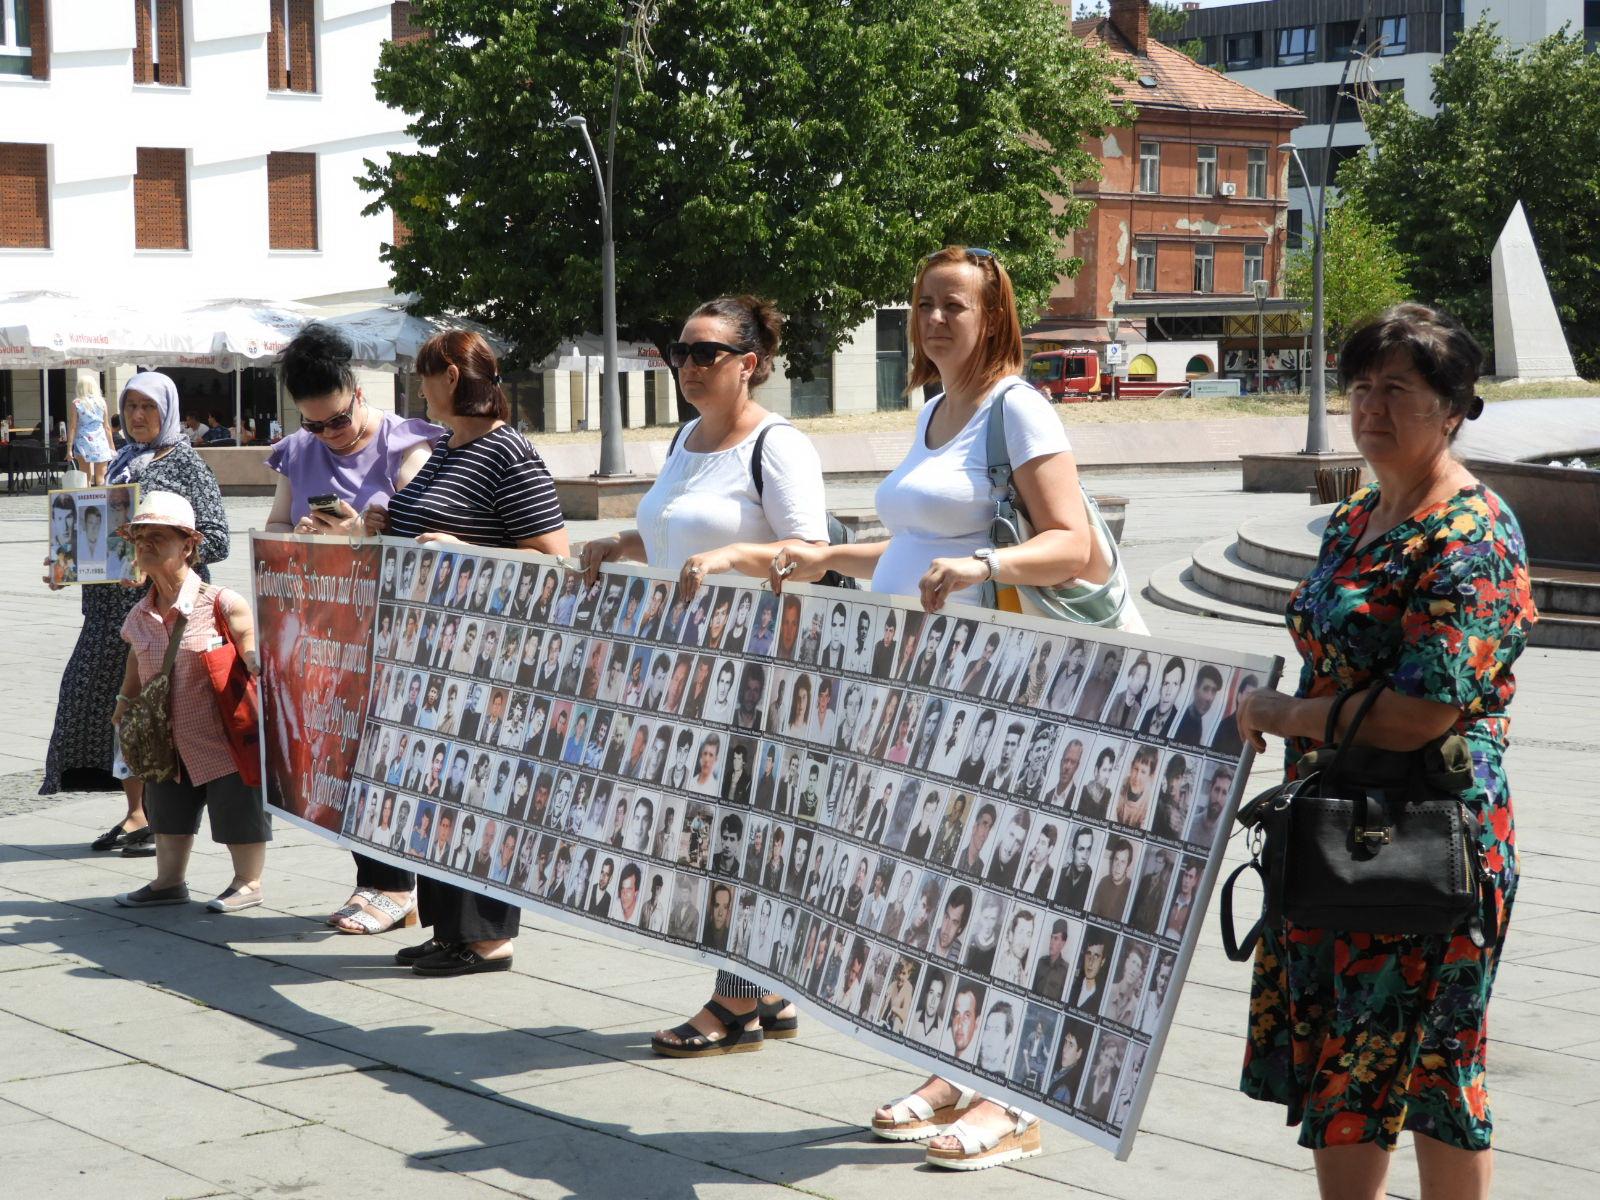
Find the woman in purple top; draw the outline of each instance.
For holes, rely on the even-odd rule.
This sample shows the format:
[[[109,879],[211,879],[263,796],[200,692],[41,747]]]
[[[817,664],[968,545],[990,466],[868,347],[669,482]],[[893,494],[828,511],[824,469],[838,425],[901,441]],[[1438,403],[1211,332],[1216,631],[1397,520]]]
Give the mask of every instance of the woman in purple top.
[[[284,386],[300,412],[301,428],[277,444],[265,463],[281,475],[266,527],[272,533],[365,535],[360,513],[370,505],[386,506],[391,496],[408,484],[432,453],[432,444],[445,430],[422,419],[404,419],[367,404],[351,369],[352,348],[342,334],[327,326],[315,323],[306,326],[284,349],[279,368]],[[381,933],[405,921],[415,908],[415,878],[411,873],[356,853],[356,887],[348,902],[328,918],[329,924],[345,933]],[[325,495],[337,497],[337,514],[309,509],[309,498]]]

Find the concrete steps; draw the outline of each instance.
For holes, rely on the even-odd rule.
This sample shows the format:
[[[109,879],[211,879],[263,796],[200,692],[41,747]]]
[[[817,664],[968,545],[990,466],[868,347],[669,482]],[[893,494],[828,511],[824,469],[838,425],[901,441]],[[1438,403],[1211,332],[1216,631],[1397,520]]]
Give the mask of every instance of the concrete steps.
[[[1279,625],[1292,590],[1313,569],[1326,520],[1333,506],[1315,506],[1301,514],[1255,517],[1240,524],[1236,537],[1213,540],[1196,547],[1189,560],[1171,563],[1153,572],[1144,594],[1154,602],[1177,611],[1246,623]],[[1539,566],[1533,567],[1533,596],[1542,616],[1530,639],[1533,644],[1547,647],[1600,650],[1600,572]]]

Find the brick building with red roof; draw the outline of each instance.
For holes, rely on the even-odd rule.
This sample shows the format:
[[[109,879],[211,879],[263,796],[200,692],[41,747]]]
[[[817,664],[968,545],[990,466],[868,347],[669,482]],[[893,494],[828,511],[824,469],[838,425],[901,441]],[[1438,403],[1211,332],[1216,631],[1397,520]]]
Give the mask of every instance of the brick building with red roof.
[[[1109,16],[1073,22],[1073,34],[1102,47],[1135,77],[1119,81],[1120,94],[1135,110],[1133,121],[1087,143],[1102,165],[1101,178],[1080,184],[1075,193],[1095,205],[1085,226],[1072,235],[1068,252],[1084,259],[1076,278],[1063,277],[1033,338],[1107,340],[1106,322],[1120,301],[1169,301],[1255,301],[1252,281],[1268,279],[1272,297],[1282,293],[1288,155],[1276,149],[1305,118],[1300,111],[1240,84],[1149,37],[1149,0],[1111,0]]]

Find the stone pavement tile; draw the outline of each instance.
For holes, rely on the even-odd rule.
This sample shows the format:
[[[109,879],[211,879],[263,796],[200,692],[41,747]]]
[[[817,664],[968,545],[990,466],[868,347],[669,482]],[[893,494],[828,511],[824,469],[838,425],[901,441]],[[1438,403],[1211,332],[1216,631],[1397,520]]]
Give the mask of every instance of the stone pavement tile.
[[[867,1127],[876,1108],[910,1093],[920,1086],[927,1077],[924,1072],[908,1069],[875,1069],[863,1064],[839,1060],[846,1064],[837,1071],[850,1070],[850,1075],[831,1072],[821,1080],[788,1086],[792,1076],[790,1067],[785,1066],[777,1088],[761,1087],[758,1092],[764,1099],[851,1126]]]
[[[565,1088],[589,1076],[616,1074],[626,1069],[621,1063],[557,1041],[499,1027],[476,1018],[448,1012],[438,1012],[414,1021],[363,1028],[345,1026],[317,1033],[317,1040],[355,1052],[382,1063],[436,1081],[481,1092],[509,1093],[521,1088],[556,1083]]]
[[[193,1001],[82,965],[62,964],[31,971],[0,974],[0,1012],[8,1012],[51,1028],[69,1031],[85,1031],[134,1019],[183,1016],[196,1010]]]
[[[48,951],[4,942],[0,942],[0,972],[30,969],[50,965],[52,960]]]
[[[552,1118],[604,1130],[619,1130],[630,1140],[671,1149],[673,1153],[707,1162],[840,1136],[848,1129],[835,1122],[737,1092],[654,1071],[645,1076],[629,1067],[630,1074],[592,1076],[510,1092],[511,1097]]]
[[[354,879],[354,867],[347,853],[339,850],[325,842],[283,846],[269,845],[264,878],[269,879],[274,871],[283,871],[321,880],[334,886],[333,891],[343,885],[347,898]],[[345,897],[338,897],[341,903]]]
[[[900,1061],[866,1044],[850,1033],[837,1032],[817,1018],[802,1026],[801,1040],[807,1049],[822,1052],[880,1069],[892,1069],[902,1065]]]
[[[683,969],[650,981],[612,984],[609,976],[600,975],[593,982],[611,996],[649,1008],[657,1014],[649,1022],[649,1031],[679,1024],[694,1014],[712,994],[714,989],[715,971],[689,963],[678,963],[678,967]],[[802,1009],[802,1028],[822,1029],[821,1024],[808,1022]],[[674,970],[673,963],[659,964],[670,972]]]
[[[1174,1018],[1176,1024],[1242,1037],[1247,1024],[1248,1014],[1248,1001],[1240,992],[1207,985],[1191,977],[1185,982]]]
[[[1581,943],[1567,948],[1532,956],[1524,960],[1527,966],[1554,968],[1588,977],[1600,984],[1600,948],[1600,943]]]
[[[1161,1075],[1232,1090],[1237,1083],[1242,1062],[1242,1030],[1236,1030],[1226,1034],[1190,1026],[1174,1026],[1169,1033],[1158,1064]]]
[[[1507,997],[1537,1002],[1548,1001],[1571,992],[1588,990],[1596,986],[1595,977],[1563,969],[1554,969],[1550,966],[1519,962],[1508,962],[1497,972],[1494,989],[1494,997]]]
[[[957,1197],[961,1200],[1014,1200],[1021,1195],[1031,1200],[1076,1200],[1081,1197],[1100,1197],[1108,1193],[1039,1172],[1040,1166],[1059,1157],[1064,1164],[1080,1155],[1046,1155],[1018,1164],[1029,1172],[1026,1176],[1016,1167],[1004,1167],[977,1172],[952,1172],[924,1166],[925,1150],[920,1145],[896,1144],[875,1139],[870,1133],[857,1131],[847,1135],[717,1161],[719,1165],[787,1186],[800,1192],[844,1200],[882,1200],[886,1197]]]
[[[1582,883],[1541,879],[1534,877],[1519,885],[1513,923],[1522,915],[1524,893],[1534,903],[1593,914],[1600,913],[1600,883]]]
[[[47,1127],[50,1123],[44,1118],[33,1112],[7,1101],[0,1101],[0,1127],[22,1124],[36,1124]]]
[[[621,1136],[568,1127],[537,1138],[508,1145],[452,1153],[430,1159],[431,1163],[516,1195],[541,1200],[692,1200],[782,1200],[796,1196],[795,1190],[761,1183],[747,1175],[713,1166],[684,1155],[670,1138],[659,1139],[659,1145],[640,1145]]]
[[[1194,1198],[1244,1197],[1277,1200],[1315,1200],[1317,1184],[1303,1169],[1311,1165],[1310,1154],[1294,1145],[1292,1132],[1276,1129],[1270,1118],[1262,1126],[1259,1115],[1251,1147],[1259,1147],[1266,1136],[1282,1139],[1287,1152],[1271,1161],[1217,1143],[1211,1136],[1198,1143],[1172,1137],[1144,1127],[1136,1139],[1130,1160],[1120,1163],[1109,1153],[1090,1146],[1065,1154],[1049,1154],[1018,1164],[1012,1172],[1014,1193],[1030,1196],[1036,1180],[1049,1179],[1081,1187],[1093,1194],[1135,1200],[1149,1200],[1151,1196],[1178,1195]]]
[[[1563,1052],[1551,1052],[1514,1044],[1502,1043],[1491,1048],[1489,1084],[1492,1097],[1510,1093],[1535,1098],[1558,1096],[1569,1104],[1580,1105],[1600,1099],[1600,1074],[1592,1061]],[[1492,1036],[1494,1016],[1491,1003],[1490,1026]]]
[[[301,1119],[142,1062],[85,1072],[0,1084],[0,1099],[10,1100],[57,1122],[115,1143],[153,1154],[206,1141],[235,1138],[301,1125]]]
[[[323,1126],[307,1125],[255,1136],[220,1138],[163,1153],[164,1160],[230,1194],[258,1200],[365,1200],[369,1197],[400,1197],[411,1200],[503,1200],[503,1193],[422,1161]]]
[[[1295,1141],[1295,1132],[1284,1128],[1284,1108],[1251,1099],[1237,1090],[1237,1055],[1232,1076],[1226,1085],[1198,1083],[1166,1074],[1166,1054],[1140,1122],[1140,1128],[1182,1143],[1297,1171],[1311,1165]]]
[[[6,1048],[0,1059],[0,1083],[121,1065],[131,1062],[129,1057],[84,1038],[61,1032],[49,1026],[0,1012],[0,1045]]]
[[[399,1152],[418,1157],[432,1157],[441,1153],[514,1143],[566,1128],[514,1101],[449,1087],[399,1070],[377,1069],[309,1080],[296,1080],[249,1088],[240,1094]]]
[[[1541,1050],[1584,1054],[1584,1045],[1600,1041],[1600,1015],[1553,1009],[1545,1004],[1522,1001],[1495,994],[1489,1007],[1489,1038],[1492,1056],[1500,1043],[1509,1043]]]
[[[574,987],[599,990],[613,996],[654,1007],[661,1007],[649,999],[650,988],[633,985],[655,985],[667,981],[690,979],[700,982],[703,989],[713,976],[709,968],[693,962],[637,952],[635,948],[616,942],[603,943],[546,933],[529,936],[526,921],[518,941],[519,968],[534,977]],[[622,988],[635,989],[624,994]]]
[[[194,1200],[221,1195],[223,1189],[206,1180],[74,1128],[42,1121],[8,1125],[0,1118],[0,1160],[4,1165],[7,1194],[28,1200],[86,1200],[90,1197],[115,1196],[117,1200]],[[126,1124],[130,1132],[135,1126],[131,1117]]]
[[[371,980],[369,987],[452,1011],[468,1012],[479,1019],[548,1036],[591,1028],[625,1027],[654,1028],[661,1018],[659,1011],[597,992],[529,978],[515,968],[511,972],[452,978],[426,979],[404,970]],[[518,956],[530,948],[519,944]]]
[[[1494,1120],[1496,1149],[1521,1160],[1520,1172],[1524,1177],[1537,1175],[1537,1163],[1544,1162],[1590,1173],[1588,1185],[1580,1191],[1500,1189],[1510,1182],[1501,1176],[1512,1169],[1496,1155],[1496,1192],[1508,1196],[1592,1196],[1600,1193],[1596,1177],[1600,1172],[1600,1140],[1594,1136],[1596,1116],[1600,1107],[1592,1103],[1586,1106],[1567,1101],[1558,1083],[1538,1097],[1507,1090],[1497,1078],[1497,1064],[1491,1059],[1489,1078],[1490,1106]]]
[[[274,1031],[232,1015],[214,1010],[197,1010],[184,1016],[130,1021],[93,1031],[94,1040],[110,1049],[165,1068],[214,1087],[230,1090],[294,1079],[321,1078],[371,1067],[373,1062],[351,1051],[329,1046],[315,1040]]]
[[[1516,905],[1511,932],[1508,938],[1508,945],[1524,933],[1549,933],[1591,943],[1600,943],[1600,913],[1584,912],[1560,909],[1538,914],[1526,911],[1519,895]]]

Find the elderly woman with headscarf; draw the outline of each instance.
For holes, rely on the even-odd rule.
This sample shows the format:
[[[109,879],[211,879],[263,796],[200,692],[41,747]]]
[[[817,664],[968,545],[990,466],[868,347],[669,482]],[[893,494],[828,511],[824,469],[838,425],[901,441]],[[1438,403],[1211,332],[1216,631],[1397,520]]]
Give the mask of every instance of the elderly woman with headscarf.
[[[79,594],[84,622],[62,680],[40,795],[63,791],[123,789],[127,801],[126,815],[92,843],[94,850],[122,849],[138,854],[154,853],[143,805],[143,781],[133,778],[118,780],[113,773],[114,740],[111,720],[129,649],[120,632],[128,614],[148,590],[142,585],[84,587]],[[138,484],[142,495],[159,490],[179,494],[192,505],[200,538],[198,574],[209,581],[205,563],[220,561],[229,553],[229,528],[216,478],[189,443],[180,423],[178,390],[170,377],[157,372],[141,372],[129,380],[121,393],[119,408],[128,440],[107,468],[106,484]]]

